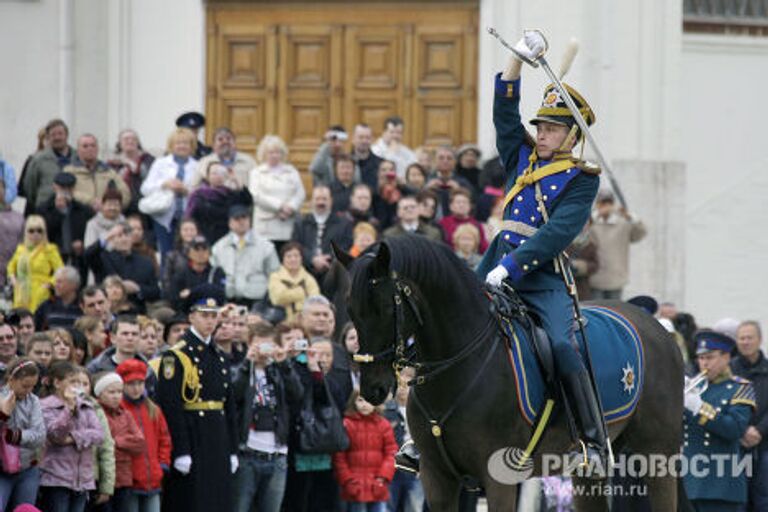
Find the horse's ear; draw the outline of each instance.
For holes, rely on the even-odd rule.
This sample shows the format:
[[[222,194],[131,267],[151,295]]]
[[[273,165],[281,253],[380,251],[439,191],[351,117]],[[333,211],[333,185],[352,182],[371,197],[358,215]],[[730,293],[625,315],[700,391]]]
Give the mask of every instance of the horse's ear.
[[[348,269],[354,258],[342,249],[333,241],[331,241],[331,246],[332,252],[334,256],[344,267],[344,268]]]
[[[391,258],[389,247],[386,243],[380,243],[378,249],[372,271],[372,277],[381,277],[389,275],[390,262]]]

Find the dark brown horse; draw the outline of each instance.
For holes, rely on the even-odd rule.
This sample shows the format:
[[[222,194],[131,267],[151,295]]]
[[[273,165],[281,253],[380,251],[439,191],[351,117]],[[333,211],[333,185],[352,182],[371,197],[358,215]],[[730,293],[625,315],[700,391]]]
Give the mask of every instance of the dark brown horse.
[[[371,362],[362,365],[361,394],[373,404],[382,404],[396,383],[393,361],[412,351],[412,360],[423,365],[420,372],[430,374],[428,381],[412,388],[407,410],[409,429],[422,454],[420,476],[432,511],[456,511],[461,484],[458,475],[473,476],[485,490],[490,511],[515,511],[517,486],[504,484],[489,474],[489,458],[506,447],[525,447],[532,436],[532,428],[519,414],[513,373],[497,328],[489,328],[495,320],[481,282],[447,247],[412,235],[381,242],[373,252],[354,259],[337,251],[337,259],[350,271],[351,285],[348,296],[348,311],[358,331],[361,353],[371,354]],[[670,457],[680,451],[682,424],[683,362],[678,350],[666,331],[653,318],[633,306],[619,302],[604,302],[632,322],[640,334],[645,356],[645,382],[634,415],[608,426],[614,452]],[[543,454],[564,454],[573,446],[564,415],[555,415],[534,455],[534,475],[540,471]],[[676,509],[677,480],[674,476],[646,478],[648,496],[654,511],[670,512]],[[586,484],[588,496],[574,496],[579,511],[608,510],[604,493],[589,490],[595,482],[574,478],[574,485]],[[434,418],[427,418],[423,409],[414,404],[414,392]],[[428,420],[447,416],[440,431]],[[414,346],[405,348],[403,339],[414,338]],[[438,435],[446,452],[439,446]]]

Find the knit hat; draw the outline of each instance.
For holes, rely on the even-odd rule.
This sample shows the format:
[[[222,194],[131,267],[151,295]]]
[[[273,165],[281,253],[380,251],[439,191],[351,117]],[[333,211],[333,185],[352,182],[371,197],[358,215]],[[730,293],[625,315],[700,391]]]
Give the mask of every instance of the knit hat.
[[[122,378],[123,382],[127,383],[138,380],[143,381],[145,380],[147,372],[147,365],[141,360],[133,358],[122,362],[116,369],[117,374]]]
[[[105,374],[97,380],[94,386],[94,395],[98,398],[101,394],[109,385],[119,383],[123,384],[123,381],[117,373],[113,372],[110,372]]]

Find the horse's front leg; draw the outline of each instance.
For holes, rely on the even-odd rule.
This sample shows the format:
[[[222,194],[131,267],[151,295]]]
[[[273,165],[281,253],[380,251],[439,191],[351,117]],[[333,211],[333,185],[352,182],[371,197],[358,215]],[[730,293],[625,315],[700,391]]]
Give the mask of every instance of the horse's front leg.
[[[437,512],[458,512],[461,485],[459,481],[448,472],[430,461],[422,455],[420,463],[420,471],[419,475],[422,482],[426,500],[429,505],[430,511]]]

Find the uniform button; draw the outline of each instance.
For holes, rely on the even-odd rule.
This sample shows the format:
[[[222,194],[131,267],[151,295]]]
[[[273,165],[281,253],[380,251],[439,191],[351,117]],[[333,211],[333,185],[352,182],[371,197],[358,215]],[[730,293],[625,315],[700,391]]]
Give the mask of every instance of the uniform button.
[[[557,190],[557,186],[556,185],[551,185],[550,187],[552,191]]]
[[[539,264],[538,260],[534,259],[532,262],[533,265],[536,266]]]
[[[203,374],[203,371],[202,370],[198,370],[200,376],[204,375]]]
[[[194,361],[197,363],[201,362],[200,361],[198,357],[194,357]]]
[[[538,205],[536,208],[537,213],[538,212],[542,211],[541,210],[541,209]]]
[[[222,369],[222,374],[225,375],[227,374],[227,370],[226,369]]]
[[[520,194],[518,197],[517,195],[517,200],[518,202],[522,202],[523,200],[523,198]]]
[[[504,237],[505,240],[509,240],[510,239],[510,235],[509,234],[505,234]]]
[[[704,441],[703,444],[705,446],[709,446],[710,443],[708,441]]]
[[[543,195],[543,200],[546,201],[548,200],[548,196],[547,195]]]
[[[726,405],[728,402],[728,400],[724,399],[722,401],[721,399],[721,404],[724,405]]]
[[[688,441],[685,441],[684,443],[684,447],[685,445],[687,448],[688,445]]]
[[[517,215],[519,214],[519,209],[515,208],[513,211],[514,214]]]
[[[200,417],[204,417],[205,416],[205,412],[203,411],[199,411],[199,415]]]
[[[525,240],[521,240],[520,243],[521,246],[523,244],[527,241]]]
[[[535,222],[536,219],[535,216],[531,216],[530,218],[531,222]]]
[[[687,439],[688,437],[687,431],[685,434],[684,432],[684,438]]]
[[[565,173],[570,174],[572,169],[569,169],[565,171],[567,172]]]
[[[220,357],[220,362],[224,363],[225,361],[223,357]]]
[[[704,435],[705,438],[709,438],[710,436],[711,435],[707,432],[705,432]]]
[[[224,384],[224,388],[227,388],[228,387],[228,383],[225,382]]]
[[[725,387],[729,390],[733,388],[733,385],[731,384],[729,384]]]
[[[523,271],[527,271],[529,270],[529,266],[527,265],[523,265],[522,267]]]

